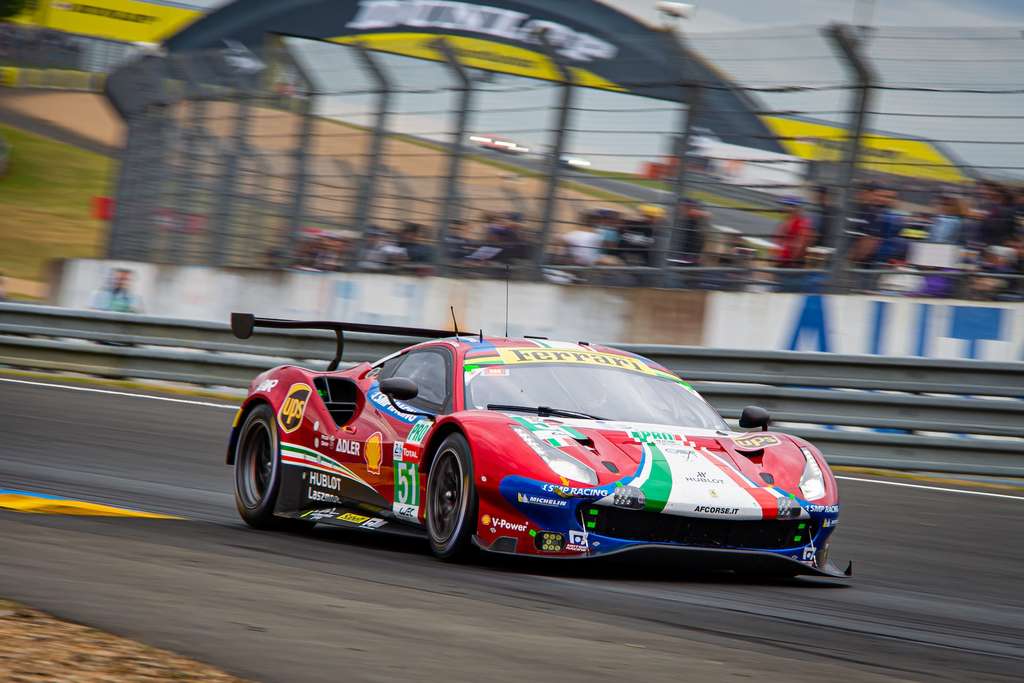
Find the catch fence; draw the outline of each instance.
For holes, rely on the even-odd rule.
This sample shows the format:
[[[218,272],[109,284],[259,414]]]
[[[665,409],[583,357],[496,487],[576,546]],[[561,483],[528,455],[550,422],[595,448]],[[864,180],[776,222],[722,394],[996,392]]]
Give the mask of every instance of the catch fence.
[[[287,269],[407,271],[628,285],[788,291],[864,291],[1006,299],[1024,299],[1024,249],[1018,221],[1024,99],[1020,32],[1006,27],[958,30],[833,27],[793,27],[724,34],[677,34],[680,79],[671,83],[649,83],[641,71],[621,88],[668,86],[680,92],[679,103],[584,87],[575,68],[551,53],[554,82],[480,71],[462,64],[467,54],[439,38],[430,62],[348,45],[289,38],[271,40],[259,54],[235,44],[216,51],[146,55],[117,72],[150,97],[125,116],[128,130],[107,253],[110,258],[185,264]],[[780,223],[798,197],[815,233],[805,238],[778,236]],[[89,68],[119,64],[125,57],[92,47],[77,56]],[[694,79],[687,62],[696,58],[713,66],[721,80]],[[899,224],[878,219],[889,199],[873,187],[894,191]],[[715,91],[728,90],[743,111],[723,109]],[[762,133],[737,129],[736,120],[755,117]],[[983,180],[998,181],[1004,189],[985,188]]]

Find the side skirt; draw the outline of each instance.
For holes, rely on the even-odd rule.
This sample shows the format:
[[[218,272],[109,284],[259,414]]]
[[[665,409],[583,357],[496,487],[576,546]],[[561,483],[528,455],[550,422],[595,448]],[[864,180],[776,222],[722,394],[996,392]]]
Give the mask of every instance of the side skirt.
[[[333,507],[309,509],[295,512],[276,512],[276,516],[285,518],[300,519],[352,530],[367,532],[373,531],[416,538],[427,538],[427,531],[422,527],[414,526],[398,519],[388,511],[372,511],[353,506],[338,504]]]

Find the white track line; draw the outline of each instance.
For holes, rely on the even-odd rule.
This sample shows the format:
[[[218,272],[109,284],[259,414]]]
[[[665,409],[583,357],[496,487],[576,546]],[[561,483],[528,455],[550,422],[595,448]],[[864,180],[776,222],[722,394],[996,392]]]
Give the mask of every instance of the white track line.
[[[125,397],[146,399],[224,409],[236,410],[238,406],[233,406],[208,402],[116,391],[87,387],[80,387],[7,378],[0,378],[0,382],[4,382],[77,391],[105,394]],[[836,479],[913,488],[954,493],[1020,500],[1024,501],[1024,496],[1018,496],[979,491],[965,490],[889,481],[835,475]]]
[[[232,410],[236,410],[237,406],[226,405],[222,403],[216,403],[193,400],[115,391],[89,387],[82,387],[5,378],[0,378],[0,382],[4,382],[77,391],[112,395],[133,398],[137,398],[192,405]]]
[[[836,479],[904,487],[936,491],[957,493],[1019,500],[1024,502],[1024,496],[1018,496],[979,491],[957,489],[889,481],[835,475]]]

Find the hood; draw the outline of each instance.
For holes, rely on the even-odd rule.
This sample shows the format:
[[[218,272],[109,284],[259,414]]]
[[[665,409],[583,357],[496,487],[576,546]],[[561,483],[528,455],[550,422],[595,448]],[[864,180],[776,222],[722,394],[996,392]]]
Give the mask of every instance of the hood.
[[[610,493],[597,503],[671,514],[734,519],[766,519],[807,517],[806,502],[800,499],[799,481],[805,465],[805,459],[798,445],[787,435],[769,432],[747,434],[639,423],[528,417],[516,415],[508,417],[532,430],[537,436],[588,464],[598,475],[600,488]],[[563,486],[580,486],[566,480]]]

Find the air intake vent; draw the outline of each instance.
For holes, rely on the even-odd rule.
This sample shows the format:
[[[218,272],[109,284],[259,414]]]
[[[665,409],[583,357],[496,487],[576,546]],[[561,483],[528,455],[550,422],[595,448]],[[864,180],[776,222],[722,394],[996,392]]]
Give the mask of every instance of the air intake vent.
[[[661,543],[677,543],[700,547],[721,548],[777,549],[803,546],[818,532],[817,522],[810,520],[745,520],[739,521],[690,517],[636,510],[626,510],[602,506],[581,506],[581,518],[586,529],[596,534],[620,539]]]
[[[500,537],[494,541],[490,548],[491,552],[510,553],[515,553],[517,550],[518,539],[511,537]]]
[[[356,397],[358,390],[354,382],[347,379],[321,376],[314,379],[314,383],[318,393],[328,410],[337,427],[343,426],[353,419],[357,406]]]

